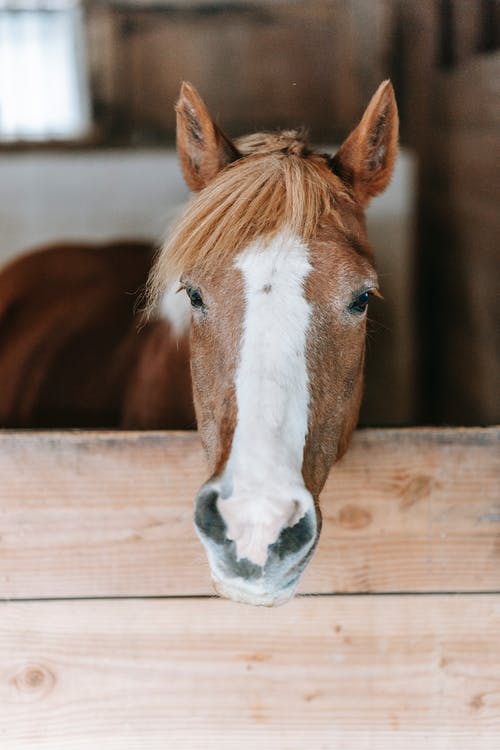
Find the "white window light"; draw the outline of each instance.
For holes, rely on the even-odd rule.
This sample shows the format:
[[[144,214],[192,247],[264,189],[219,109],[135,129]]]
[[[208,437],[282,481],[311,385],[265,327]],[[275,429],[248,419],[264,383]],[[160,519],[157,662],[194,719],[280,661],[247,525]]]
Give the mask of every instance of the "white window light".
[[[0,141],[68,139],[79,139],[89,132],[91,123],[90,100],[86,62],[82,11],[78,0],[0,0]]]

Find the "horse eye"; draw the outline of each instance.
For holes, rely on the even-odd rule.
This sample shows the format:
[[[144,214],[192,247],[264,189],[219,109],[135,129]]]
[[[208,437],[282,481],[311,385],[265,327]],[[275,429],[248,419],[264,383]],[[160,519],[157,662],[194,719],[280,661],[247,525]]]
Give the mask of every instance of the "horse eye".
[[[370,295],[370,291],[366,291],[361,294],[353,301],[349,307],[349,311],[357,313],[362,313],[366,310],[368,303]]]
[[[190,300],[191,306],[195,308],[199,308],[203,307],[203,300],[199,292],[195,289],[191,288],[187,288],[186,291],[188,295]]]

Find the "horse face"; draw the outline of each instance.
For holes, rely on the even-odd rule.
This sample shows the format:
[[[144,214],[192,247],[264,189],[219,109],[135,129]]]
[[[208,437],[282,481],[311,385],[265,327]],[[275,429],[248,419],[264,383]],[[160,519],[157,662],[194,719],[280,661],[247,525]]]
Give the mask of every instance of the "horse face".
[[[236,257],[231,268],[209,280],[183,279],[192,302],[191,349],[193,386],[200,434],[209,459],[212,474],[196,498],[195,525],[207,552],[217,591],[231,598],[257,604],[276,604],[286,601],[292,594],[317,542],[320,526],[318,497],[332,462],[346,443],[356,420],[361,396],[367,297],[378,286],[375,272],[369,259],[356,254],[339,236],[334,242],[329,231],[308,245],[285,229],[270,241],[256,240]]]
[[[235,147],[215,128],[194,89],[184,86],[178,106],[178,145],[185,178],[205,202],[204,189],[222,169],[211,198],[222,205],[237,205],[238,195],[245,197],[237,233],[227,236],[227,245],[238,248],[222,257],[212,250],[219,263],[186,263],[181,281],[191,304],[191,368],[198,429],[209,460],[210,477],[198,493],[195,504],[195,526],[207,553],[216,590],[225,597],[252,604],[277,605],[290,599],[317,542],[321,523],[318,498],[332,462],[344,452],[358,416],[362,387],[367,302],[370,294],[377,292],[377,278],[364,229],[362,206],[388,182],[394,158],[397,120],[392,88],[387,84],[379,89],[361,122],[333,160],[309,153],[299,142],[288,142],[286,155],[279,140],[279,162],[288,183],[283,201],[291,190],[301,204],[315,203],[307,185],[313,179],[327,183],[328,202],[320,197],[312,232],[300,232],[300,223],[292,219],[237,246],[239,235],[277,200],[269,215],[281,211],[277,182],[264,206],[257,203],[264,186],[250,199],[248,186],[224,193],[224,180],[250,174],[254,164],[256,184],[268,163],[248,154],[245,169],[226,165],[246,159],[237,142]],[[274,158],[273,143],[256,138],[264,158]],[[191,223],[193,243],[200,227],[213,224],[213,215]],[[303,179],[302,189],[291,182]]]

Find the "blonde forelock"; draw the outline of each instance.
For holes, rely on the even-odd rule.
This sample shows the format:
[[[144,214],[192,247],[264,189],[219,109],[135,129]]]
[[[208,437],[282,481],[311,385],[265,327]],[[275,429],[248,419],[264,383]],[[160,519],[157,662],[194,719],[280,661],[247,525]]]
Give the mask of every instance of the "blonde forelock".
[[[340,224],[339,201],[351,200],[342,183],[328,168],[325,157],[308,151],[306,144],[298,138],[296,131],[287,131],[275,135],[257,134],[240,139],[237,144],[241,152],[249,154],[225,168],[202,190],[193,197],[182,216],[175,224],[159,253],[148,283],[147,304],[149,313],[155,308],[164,290],[183,274],[194,274],[201,278],[224,266],[245,247],[258,237],[271,238],[285,226],[293,233],[307,242],[312,238],[323,216],[327,216]]]

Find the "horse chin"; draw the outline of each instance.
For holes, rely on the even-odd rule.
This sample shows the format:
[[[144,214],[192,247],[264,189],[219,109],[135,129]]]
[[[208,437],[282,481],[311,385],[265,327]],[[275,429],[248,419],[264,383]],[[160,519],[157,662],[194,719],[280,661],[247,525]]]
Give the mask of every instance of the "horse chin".
[[[280,606],[286,603],[292,599],[295,593],[297,586],[297,582],[275,591],[263,591],[239,581],[229,583],[213,577],[213,584],[216,592],[219,596],[236,602],[255,606],[274,607]]]

